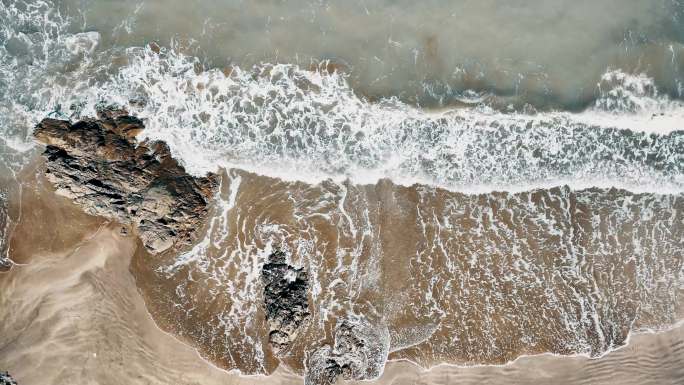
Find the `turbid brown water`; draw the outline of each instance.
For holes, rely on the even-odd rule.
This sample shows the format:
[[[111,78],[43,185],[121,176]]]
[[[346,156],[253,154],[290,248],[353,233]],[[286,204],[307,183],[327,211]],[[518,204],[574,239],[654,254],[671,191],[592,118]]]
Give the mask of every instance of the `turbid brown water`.
[[[384,180],[375,185],[289,183],[234,170],[224,176],[223,192],[204,239],[192,250],[182,254],[157,257],[138,255],[132,269],[159,325],[197,345],[204,356],[224,367],[239,369],[246,373],[271,373],[276,365],[264,333],[259,269],[271,249],[286,249],[293,265],[303,267],[310,274],[312,318],[283,361],[296,371],[302,370],[305,356],[323,343],[331,341],[334,324],[351,317],[378,330],[389,359],[409,359],[427,368],[442,363],[467,364],[502,364],[523,355],[544,353],[600,355],[625,343],[630,331],[666,327],[680,320],[683,314],[680,284],[682,271],[683,203],[681,195],[635,194],[616,189],[574,190],[564,187],[520,193],[460,194],[423,186],[401,187]]]

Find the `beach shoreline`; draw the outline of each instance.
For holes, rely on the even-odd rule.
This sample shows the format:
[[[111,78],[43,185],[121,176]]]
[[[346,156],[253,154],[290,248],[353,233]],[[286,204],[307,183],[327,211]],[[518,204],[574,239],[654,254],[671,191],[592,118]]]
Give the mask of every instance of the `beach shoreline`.
[[[151,383],[164,383],[173,372],[179,376],[176,383],[231,384],[261,383],[266,384],[300,384],[303,378],[289,371],[281,365],[271,376],[243,375],[235,371],[227,371],[202,358],[197,349],[159,327],[151,315],[131,272],[131,262],[141,245],[133,235],[121,231],[122,225],[87,215],[67,199],[56,196],[40,174],[40,164],[24,172],[22,206],[25,212],[16,226],[10,249],[16,253],[19,263],[10,271],[0,275],[0,323],[8,328],[0,332],[0,367],[10,370],[20,383],[48,384],[63,376],[67,367],[37,373],[31,369],[63,349],[62,354],[73,359],[80,357],[88,362],[89,378],[98,378],[104,384],[117,384],[119,380],[104,370],[111,364],[100,364],[97,358],[109,357],[107,343],[94,334],[79,336],[79,328],[104,330],[106,321],[91,304],[102,300],[103,292],[108,291],[107,314],[116,315],[127,335],[118,337],[117,354],[109,361],[123,368],[134,363],[143,371],[149,366],[157,370],[148,374]],[[684,357],[684,327],[681,320],[666,330],[655,332],[631,332],[624,345],[594,358],[579,355],[565,356],[547,353],[521,357],[502,365],[480,365],[464,366],[445,364],[424,368],[407,359],[388,360],[381,376],[375,380],[359,382],[376,384],[449,383],[453,377],[464,383],[477,383],[477,379],[486,376],[492,384],[510,383],[511,373],[517,376],[516,383],[533,383],[542,376],[559,384],[573,384],[576,379],[569,375],[605,366],[603,362],[619,365],[641,360],[657,354],[673,361]],[[611,377],[592,382],[596,384],[630,383],[626,379],[643,378],[646,369],[656,370],[650,367],[628,366]],[[47,312],[51,314],[48,319],[60,319],[58,332],[35,315]],[[681,373],[674,370],[669,377],[661,373],[661,384],[674,383]],[[61,346],[52,353],[35,345]],[[69,312],[88,322],[68,321]],[[12,330],[17,325],[28,325],[23,331]],[[68,226],[55,226],[66,219],[70,220]],[[63,340],[80,342],[68,347]],[[72,306],[53,306],[68,301]],[[141,352],[130,346],[145,347]],[[92,289],[83,292],[83,285]],[[72,305],[79,309],[73,314]],[[186,363],[177,367],[179,360]],[[33,310],[21,313],[32,306]],[[150,350],[136,359],[145,350]],[[71,383],[80,383],[72,378]]]

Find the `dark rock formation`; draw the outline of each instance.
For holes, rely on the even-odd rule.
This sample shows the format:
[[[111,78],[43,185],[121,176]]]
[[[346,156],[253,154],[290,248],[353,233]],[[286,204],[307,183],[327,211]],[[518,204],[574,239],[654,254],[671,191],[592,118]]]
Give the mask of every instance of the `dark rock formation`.
[[[385,364],[389,350],[389,335],[386,329],[374,327],[364,320],[343,320],[337,324],[334,337],[334,346],[324,345],[308,355],[306,367],[305,385],[330,385],[335,383],[340,375],[344,380],[370,380],[380,376]]]
[[[171,155],[168,147],[163,141],[137,142],[135,136],[144,129],[142,121],[119,110],[106,110],[98,114],[99,120],[88,119],[72,124],[65,120],[45,119],[35,128],[34,137],[47,145],[44,155],[47,160],[46,176],[56,188],[57,193],[70,198],[91,214],[111,218],[134,226],[148,251],[156,253],[169,249],[172,245],[181,246],[191,243],[207,212],[208,201],[214,194],[219,178],[212,174],[197,178],[186,173],[184,169]]]
[[[11,260],[3,256],[0,256],[0,272],[5,272],[9,270],[11,268],[12,264]]]
[[[0,385],[17,385],[17,382],[11,377],[9,373],[5,371],[5,372],[0,371]]]
[[[308,288],[308,277],[303,268],[297,269],[285,262],[285,254],[279,250],[269,256],[269,262],[263,266],[261,279],[264,286],[264,301],[266,316],[269,327],[269,341],[275,354],[280,355],[286,352],[297,336],[301,324],[309,317],[307,292]]]
[[[386,361],[389,350],[389,335],[387,329],[372,326],[367,320],[354,318],[340,321],[335,328],[334,346],[323,345],[306,356],[305,385],[333,385],[340,376],[347,380],[365,380],[379,377]],[[269,329],[269,342],[276,356],[284,356],[297,337],[302,325],[310,316],[308,309],[308,276],[302,267],[298,269],[286,263],[286,255],[281,251],[277,251],[270,255],[268,263],[264,264],[261,277],[264,288],[264,302],[266,317]]]
[[[12,264],[11,260],[7,257],[7,253],[9,240],[9,235],[10,219],[8,213],[7,200],[0,188],[0,273],[8,270],[11,268]]]

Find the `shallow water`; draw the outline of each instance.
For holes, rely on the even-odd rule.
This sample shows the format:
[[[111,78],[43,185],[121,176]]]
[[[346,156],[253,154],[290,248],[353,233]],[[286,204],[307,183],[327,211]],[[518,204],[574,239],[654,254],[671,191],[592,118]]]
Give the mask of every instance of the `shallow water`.
[[[289,252],[291,264],[302,267],[312,275],[311,320],[284,359],[294,370],[302,370],[302,358],[322,342],[332,338],[330,332],[337,320],[355,316],[388,333],[384,342],[389,359],[408,359],[427,368],[444,362],[458,364],[502,364],[525,354],[545,353],[599,355],[624,344],[630,331],[666,328],[682,317],[681,284],[684,275],[682,195],[636,194],[614,189],[571,190],[568,186],[521,193],[460,194],[424,186],[400,187],[385,179],[375,185],[289,183],[233,170],[224,176],[223,192],[204,238],[190,252],[154,257],[140,256],[132,268],[161,326],[194,342],[205,356],[227,368],[237,368],[247,373],[272,372],[274,359],[262,336],[265,325],[261,307],[259,267],[274,247]]]
[[[529,1],[522,5],[499,1],[304,1],[0,0],[0,241],[0,251],[17,265],[0,279],[4,287],[0,315],[9,337],[0,340],[0,363],[33,383],[50,383],[73,370],[68,363],[93,350],[118,367],[131,367],[124,377],[132,382],[205,381],[251,381],[254,377],[225,376],[154,326],[152,320],[216,365],[246,373],[276,373],[263,381],[302,382],[285,369],[301,375],[308,352],[331,339],[336,321],[353,318],[383,335],[383,360],[409,360],[425,368],[444,363],[473,365],[505,363],[522,355],[545,353],[597,356],[624,345],[635,331],[667,329],[681,321],[684,280],[684,4],[677,0]],[[165,140],[189,172],[197,175],[222,170],[223,183],[203,237],[193,249],[151,258],[118,234],[114,224],[98,229],[103,220],[85,217],[31,175],[40,171],[30,130],[45,116],[74,120],[91,116],[102,105],[121,106],[145,121],[144,137]],[[487,366],[470,369],[440,366],[425,373],[408,363],[390,363],[381,381],[391,383],[448,383],[456,376],[467,382],[501,383],[508,374],[525,384],[550,375],[549,381],[619,383],[618,379],[647,383],[634,373],[651,373],[653,383],[677,383],[681,377],[681,330],[639,336],[639,352],[624,348],[601,359],[528,357],[504,367]],[[290,262],[310,273],[312,318],[288,355],[275,358],[266,338],[259,273],[271,250],[287,250]],[[118,383],[95,362],[82,377],[105,383]],[[38,352],[42,338],[69,359],[56,360]],[[111,317],[122,320],[106,334],[114,349],[96,333]],[[41,362],[46,374],[30,373],[20,362]],[[22,281],[43,275],[34,293]],[[177,374],[182,359],[197,373]],[[165,351],[170,345],[184,352],[175,357]],[[119,255],[126,255],[113,269],[106,266]],[[41,321],[41,311],[60,322]],[[107,303],[102,313],[90,301]]]

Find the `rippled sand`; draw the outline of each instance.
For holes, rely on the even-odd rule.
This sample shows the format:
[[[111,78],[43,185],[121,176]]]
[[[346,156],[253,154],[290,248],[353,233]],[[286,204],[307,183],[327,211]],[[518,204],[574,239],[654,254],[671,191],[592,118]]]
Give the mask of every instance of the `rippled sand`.
[[[11,371],[21,384],[92,383],[106,384],[133,383],[162,384],[251,384],[256,383],[301,384],[300,378],[279,370],[270,377],[246,377],[227,373],[202,360],[195,351],[159,329],[151,319],[128,266],[138,247],[134,237],[123,235],[119,225],[85,215],[69,202],[53,194],[40,178],[36,182],[29,171],[22,197],[23,214],[10,245],[21,264],[0,276],[0,367]],[[563,384],[677,384],[684,375],[684,328],[680,326],[662,333],[633,335],[628,346],[597,359],[539,356],[521,358],[509,365],[462,368],[442,365],[426,371],[406,362],[390,362],[377,383],[390,384],[506,383],[529,384],[543,382]]]

